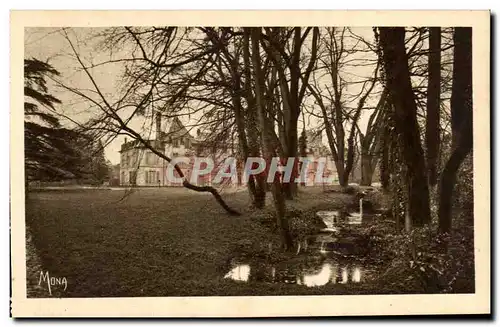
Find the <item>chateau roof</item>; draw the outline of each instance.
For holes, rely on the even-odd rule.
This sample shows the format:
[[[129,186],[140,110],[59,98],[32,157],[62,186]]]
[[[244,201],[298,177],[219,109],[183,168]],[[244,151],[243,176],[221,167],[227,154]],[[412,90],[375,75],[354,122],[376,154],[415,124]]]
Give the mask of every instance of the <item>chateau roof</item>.
[[[160,138],[164,140],[165,140],[168,144],[170,140],[174,140],[183,137],[187,137],[191,139],[195,138],[190,134],[188,130],[180,120],[178,117],[174,117],[170,123],[168,128],[168,132],[167,133],[163,132],[160,136]]]
[[[181,138],[189,138],[193,144],[197,140],[190,134],[188,130],[180,120],[178,117],[173,117],[170,121],[166,121],[163,130],[168,130],[168,132],[161,131],[159,137],[157,136],[153,139],[146,140],[153,147],[157,149],[164,149],[165,145],[173,142],[171,141]],[[127,151],[133,148],[144,148],[145,146],[138,140],[131,140],[133,141],[123,143],[119,152]]]
[[[127,151],[133,148],[145,148],[144,144],[138,140],[134,140],[132,141],[123,143],[119,152],[122,152]],[[145,140],[154,148],[162,150],[164,146],[164,141],[152,140]]]

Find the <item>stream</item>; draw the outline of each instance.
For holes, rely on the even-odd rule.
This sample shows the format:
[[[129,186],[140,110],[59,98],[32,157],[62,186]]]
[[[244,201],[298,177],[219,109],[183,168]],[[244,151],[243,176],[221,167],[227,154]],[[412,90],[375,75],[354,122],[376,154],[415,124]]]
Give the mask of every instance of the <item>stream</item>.
[[[334,284],[343,284],[362,283],[376,278],[379,270],[377,266],[369,263],[367,256],[369,244],[367,238],[361,238],[351,231],[377,217],[377,213],[364,214],[360,212],[344,212],[337,210],[331,211],[317,211],[317,216],[321,218],[326,226],[317,233],[307,237],[297,245],[295,258],[279,263],[266,263],[261,261],[238,258],[233,259],[227,272],[223,277],[240,282],[254,282],[277,283],[303,285],[309,287],[319,287]]]

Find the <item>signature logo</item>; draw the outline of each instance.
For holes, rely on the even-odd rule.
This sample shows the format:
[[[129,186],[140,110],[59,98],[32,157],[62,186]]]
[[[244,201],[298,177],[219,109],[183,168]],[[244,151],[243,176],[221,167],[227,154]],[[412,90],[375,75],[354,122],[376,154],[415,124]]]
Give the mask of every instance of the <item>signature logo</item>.
[[[52,295],[52,287],[57,286],[64,286],[64,292],[67,288],[67,279],[64,277],[52,277],[50,276],[48,271],[45,272],[41,271],[40,274],[38,286],[42,285],[42,283],[46,284],[50,295]]]

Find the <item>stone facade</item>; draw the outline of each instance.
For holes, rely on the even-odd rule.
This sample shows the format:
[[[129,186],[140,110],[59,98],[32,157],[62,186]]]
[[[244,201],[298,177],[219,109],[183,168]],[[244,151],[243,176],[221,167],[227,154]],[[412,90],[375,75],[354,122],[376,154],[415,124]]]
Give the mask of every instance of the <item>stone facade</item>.
[[[214,166],[218,167],[227,157],[231,156],[230,151],[218,151],[218,153],[209,152],[204,145],[203,135],[199,132],[196,138],[192,136],[186,128],[178,118],[173,118],[167,132],[161,131],[161,123],[157,123],[156,139],[147,141],[155,150],[172,159],[183,157],[188,162],[181,162],[177,163],[183,172],[184,176],[197,185],[211,185],[217,171],[217,168],[210,174],[201,175],[194,181],[191,180],[191,174],[196,156],[211,158],[214,162]],[[129,142],[125,141],[121,146],[120,155],[120,185],[125,186],[182,186],[182,183],[169,178],[169,163],[151,150],[144,146],[140,141],[136,140]],[[170,167],[174,177],[180,177],[171,165]],[[224,179],[223,182],[228,182],[228,179]],[[202,163],[201,169],[205,168]]]
[[[205,144],[205,134],[199,129],[196,137],[192,136],[186,128],[178,118],[173,118],[170,122],[167,132],[161,131],[161,118],[157,117],[156,132],[156,139],[146,141],[157,151],[172,159],[181,157],[186,161],[177,163],[186,178],[193,184],[201,186],[214,184],[215,178],[227,157],[233,157],[237,150],[232,147],[238,146],[233,144],[225,149],[214,150],[212,146]],[[169,171],[169,163],[137,140],[128,142],[125,140],[121,147],[120,154],[120,163],[119,178],[121,186],[148,186],[152,187],[171,186],[182,186],[182,182],[173,180]],[[321,134],[316,134],[311,131],[307,131],[307,156],[309,160],[307,177],[305,182],[307,186],[323,184],[316,179],[319,166],[318,159],[322,157],[324,164],[324,177],[332,177],[335,184],[337,177],[335,165],[331,157],[329,149],[322,143]],[[211,173],[201,175],[193,180],[191,176],[196,157],[210,158],[214,163],[214,168]],[[234,184],[241,185],[246,183],[243,177],[244,163],[239,162],[237,166],[238,178],[233,179],[226,177],[220,183],[228,185]],[[170,170],[175,177],[180,177],[171,165]],[[202,164],[200,169],[204,169],[206,165]]]

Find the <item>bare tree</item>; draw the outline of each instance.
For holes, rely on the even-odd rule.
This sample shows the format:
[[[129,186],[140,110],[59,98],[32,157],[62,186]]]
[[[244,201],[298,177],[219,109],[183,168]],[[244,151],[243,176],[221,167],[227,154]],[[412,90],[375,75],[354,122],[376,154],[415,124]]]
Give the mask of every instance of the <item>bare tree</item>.
[[[155,28],[144,30],[136,30],[126,27],[122,32],[108,34],[122,41],[126,39],[133,41],[135,45],[128,58],[113,60],[98,65],[120,62],[130,64],[125,71],[121,93],[112,100],[106,95],[97,82],[92,72],[96,64],[86,64],[66,30],[64,32],[73,54],[92,86],[90,90],[76,88],[60,82],[59,85],[87,101],[93,108],[98,110],[97,115],[86,124],[88,128],[97,129],[113,136],[120,135],[127,135],[131,137],[155,154],[169,163],[173,160],[168,156],[152,142],[146,139],[137,131],[130,127],[130,122],[135,116],[146,113],[152,102],[153,92],[157,90],[156,102],[164,105],[159,108],[172,108],[194,81],[205,73],[211,64],[211,58],[214,52],[214,48],[190,48],[179,50],[181,41],[187,37],[185,30],[182,36],[176,36],[179,31],[175,28]],[[194,191],[211,193],[215,199],[229,214],[239,215],[239,212],[228,206],[215,188],[208,186],[199,186],[191,184],[186,177],[178,164],[174,164],[174,169],[183,181],[183,186]],[[177,72],[181,77],[182,83],[170,83],[168,78]],[[195,63],[188,74],[186,66]],[[125,112],[131,109],[132,113],[125,116]]]
[[[362,41],[350,39],[350,32],[348,28],[327,28],[321,43],[325,49],[318,58],[322,65],[313,76],[313,83],[309,85],[309,89],[321,111],[320,116],[323,122],[328,142],[336,167],[340,185],[344,187],[348,184],[350,175],[353,168],[355,151],[359,129],[358,124],[366,104],[376,85],[379,67],[377,59],[374,64],[368,59],[354,58],[350,55],[358,54],[364,51],[372,52],[372,50],[361,49],[357,45]],[[362,65],[374,66],[373,75],[368,78],[349,82],[347,76],[351,68],[360,65],[359,61],[363,61]],[[364,161],[366,166],[369,153],[367,147],[371,146],[373,139],[369,130],[363,143],[365,144]],[[350,97],[346,93],[347,87],[360,83],[361,87],[360,93]],[[325,75],[328,79],[328,84],[322,84],[318,81]],[[353,108],[349,108],[348,103],[355,103]],[[369,43],[365,41],[361,44]],[[359,136],[363,138],[364,134]]]
[[[220,89],[226,89],[235,124],[235,131],[237,135],[241,161],[245,163],[250,156],[255,157],[259,156],[260,148],[256,138],[258,133],[255,129],[254,114],[254,103],[253,96],[250,89],[252,81],[250,74],[249,59],[244,56],[248,56],[248,45],[241,38],[241,32],[234,31],[232,28],[223,28],[217,29],[209,27],[199,28],[206,34],[207,38],[218,50],[214,59],[214,68],[217,73],[218,79],[211,82]],[[249,176],[247,186],[252,200],[252,204],[257,208],[263,208],[265,204],[265,180],[263,175],[255,176]],[[216,92],[209,93],[205,92],[202,96],[198,96],[198,100],[215,102],[220,101],[213,96]],[[223,130],[220,134],[225,134]],[[225,132],[228,131],[226,127]]]
[[[256,101],[256,97],[254,93],[251,62],[250,47],[250,32],[245,29],[244,34],[243,48],[244,70],[245,81],[244,88],[244,95],[247,104],[246,123],[248,139],[249,155],[253,157],[259,157],[261,153],[260,139],[259,137]],[[265,174],[259,174],[253,177],[255,184],[255,199],[256,207],[263,207],[265,204],[267,184]]]
[[[440,183],[441,188],[440,195],[439,218],[439,231],[443,233],[450,232],[452,224],[451,214],[453,190],[455,185],[457,172],[466,156],[471,152],[473,145],[472,122],[472,108],[473,104],[472,99],[472,28],[468,27],[455,27],[454,42],[455,46],[454,51],[453,78],[451,102],[453,143],[453,150],[451,155],[445,166]]]
[[[367,126],[366,133],[359,132],[361,152],[361,185],[367,186],[371,185],[374,172],[380,158],[381,157],[382,145],[385,127],[384,121],[388,113],[388,93],[385,88],[381,95],[378,103],[373,112],[369,117]]]
[[[427,106],[426,129],[425,133],[427,154],[427,163],[429,178],[429,184],[432,186],[436,185],[437,181],[437,160],[439,151],[440,137],[440,105],[441,101],[440,97],[441,73],[441,27],[430,27],[429,48],[429,54],[428,67],[429,73],[427,91]]]
[[[268,133],[266,133],[267,121],[266,123],[267,117],[264,99],[264,80],[261,68],[260,47],[259,45],[261,34],[260,28],[251,28],[252,54],[253,70],[255,82],[255,91],[257,115],[259,122],[263,147],[264,157],[267,163],[269,164],[274,156],[275,152]],[[285,214],[286,212],[285,201],[283,196],[281,182],[276,178],[272,179],[271,189],[275,206],[277,223],[280,233],[282,245],[285,250],[291,249],[292,245],[292,239],[290,233],[287,219]]]
[[[290,30],[283,28],[265,28],[266,34],[261,37],[261,44],[270,59],[274,65],[278,77],[277,81],[282,102],[282,110],[283,136],[282,143],[286,157],[294,159],[294,164],[290,182],[285,182],[283,188],[285,193],[288,198],[292,198],[296,191],[296,185],[294,181],[298,174],[298,120],[300,116],[302,103],[306,94],[309,78],[314,68],[316,62],[317,48],[317,44],[319,36],[319,27],[307,27],[303,33],[301,27],[295,27]],[[312,30],[311,52],[308,64],[304,69],[301,69],[301,56],[305,47],[305,41]],[[290,52],[286,51],[290,46]]]
[[[417,120],[417,109],[411,84],[407,54],[405,48],[405,28],[380,28],[380,42],[383,52],[383,56],[388,89],[394,106],[394,117],[396,132],[401,138],[402,152],[406,169],[405,181],[408,197],[408,213],[413,226],[422,226],[430,221],[429,192],[426,174],[425,159],[423,155],[423,150],[421,145],[419,127]]]

